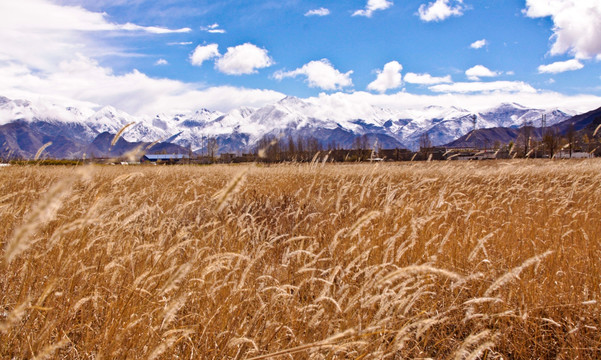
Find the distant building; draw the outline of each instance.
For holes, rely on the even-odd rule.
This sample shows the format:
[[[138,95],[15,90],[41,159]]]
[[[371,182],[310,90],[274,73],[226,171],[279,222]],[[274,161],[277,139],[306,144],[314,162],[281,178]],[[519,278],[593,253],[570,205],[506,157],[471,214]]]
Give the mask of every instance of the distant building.
[[[565,150],[561,151],[555,155],[556,158],[565,159],[570,159],[568,158],[577,159],[583,159],[594,158],[594,155],[590,153],[586,152],[579,152],[573,151],[570,156],[570,152]]]
[[[236,154],[232,153],[221,153],[219,157],[219,162],[225,163],[229,163],[233,162],[235,157],[236,157]]]
[[[189,156],[184,154],[146,154],[141,158],[140,163],[155,163],[176,164],[182,162],[189,159]]]

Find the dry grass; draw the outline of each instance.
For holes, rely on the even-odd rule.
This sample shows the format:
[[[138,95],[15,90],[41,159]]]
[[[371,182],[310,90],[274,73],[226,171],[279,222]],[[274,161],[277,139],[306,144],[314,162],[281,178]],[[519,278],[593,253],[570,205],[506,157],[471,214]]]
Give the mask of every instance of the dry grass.
[[[580,359],[601,358],[601,161],[578,162],[523,161],[479,163],[427,163],[395,165],[286,165],[267,167],[101,167],[79,168],[15,167],[0,169],[0,241],[3,249],[0,264],[0,358],[141,359],[392,359],[411,358],[462,359],[539,358]]]

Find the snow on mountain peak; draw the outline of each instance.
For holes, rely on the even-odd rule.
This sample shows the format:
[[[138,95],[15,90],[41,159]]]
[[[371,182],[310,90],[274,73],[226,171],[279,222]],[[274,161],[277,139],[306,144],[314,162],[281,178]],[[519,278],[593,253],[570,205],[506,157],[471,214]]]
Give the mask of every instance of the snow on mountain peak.
[[[558,109],[548,110],[530,109],[516,103],[505,103],[483,112],[477,113],[456,106],[446,107],[437,105],[401,110],[394,110],[363,102],[334,97],[304,99],[288,96],[275,103],[258,108],[241,107],[224,114],[203,108],[183,114],[159,114],[153,117],[136,117],[110,106],[105,106],[98,110],[74,108],[0,97],[0,125],[19,119],[61,122],[76,122],[81,124],[93,134],[104,132],[116,133],[127,124],[134,122],[122,136],[129,141],[156,141],[162,139],[169,139],[177,144],[197,149],[204,146],[207,137],[218,137],[223,144],[228,144],[228,151],[245,151],[266,134],[286,133],[295,136],[321,136],[320,141],[349,142],[352,137],[363,134],[376,134],[393,139],[399,144],[415,147],[421,134],[428,131],[434,144],[442,144],[452,141],[473,129],[472,116],[477,115],[477,128],[498,127],[517,127],[529,122],[538,127],[542,114],[547,115],[547,124],[551,125],[570,117]]]

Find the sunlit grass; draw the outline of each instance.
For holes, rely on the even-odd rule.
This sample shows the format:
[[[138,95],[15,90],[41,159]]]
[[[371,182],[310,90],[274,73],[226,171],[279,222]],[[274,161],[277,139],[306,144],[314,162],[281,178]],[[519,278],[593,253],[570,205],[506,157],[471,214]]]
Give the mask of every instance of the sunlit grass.
[[[195,358],[218,359],[392,359],[426,357],[439,359],[498,358],[599,358],[601,354],[601,206],[601,161],[526,161],[471,163],[444,162],[364,165],[308,165],[179,167],[12,167],[0,169],[0,240],[3,249],[0,264],[0,358],[149,359]]]

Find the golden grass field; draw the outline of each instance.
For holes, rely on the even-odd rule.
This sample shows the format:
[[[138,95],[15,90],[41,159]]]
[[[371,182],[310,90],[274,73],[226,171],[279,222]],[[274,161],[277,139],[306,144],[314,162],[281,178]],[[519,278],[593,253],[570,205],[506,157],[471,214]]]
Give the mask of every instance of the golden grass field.
[[[0,359],[399,359],[410,358],[457,359],[601,359],[601,161],[513,161],[341,165],[307,164],[264,166],[127,166],[53,167],[31,166],[0,168]]]

